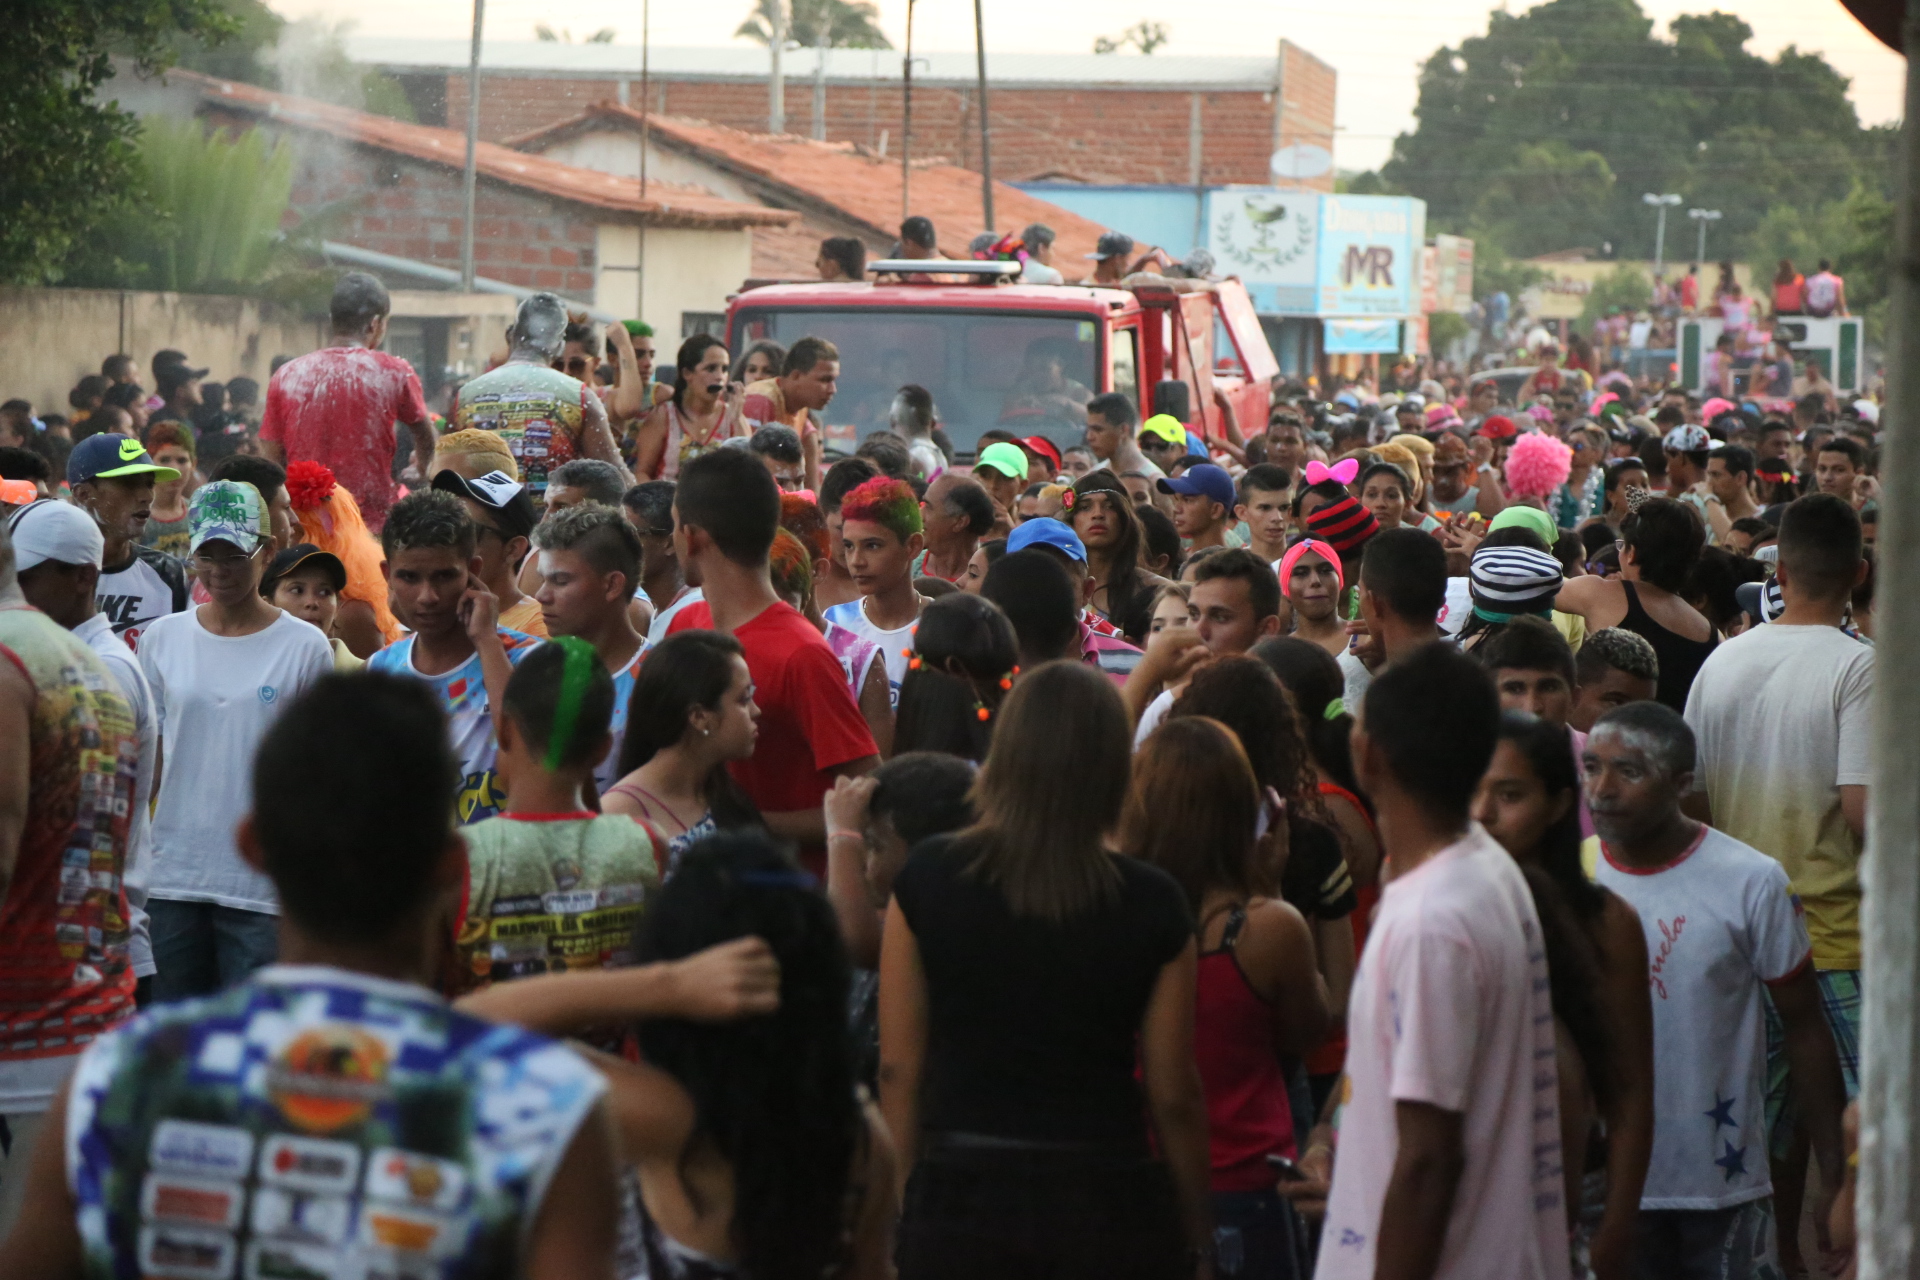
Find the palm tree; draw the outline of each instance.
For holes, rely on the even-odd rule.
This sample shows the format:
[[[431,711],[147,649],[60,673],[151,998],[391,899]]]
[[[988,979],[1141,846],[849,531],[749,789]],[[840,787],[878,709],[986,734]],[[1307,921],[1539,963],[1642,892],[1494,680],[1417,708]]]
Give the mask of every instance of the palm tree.
[[[786,9],[785,30],[789,47],[816,47],[823,44],[830,48],[889,49],[893,47],[877,24],[878,8],[865,0],[792,0]],[[756,0],[755,6],[734,36],[768,45],[781,0]]]

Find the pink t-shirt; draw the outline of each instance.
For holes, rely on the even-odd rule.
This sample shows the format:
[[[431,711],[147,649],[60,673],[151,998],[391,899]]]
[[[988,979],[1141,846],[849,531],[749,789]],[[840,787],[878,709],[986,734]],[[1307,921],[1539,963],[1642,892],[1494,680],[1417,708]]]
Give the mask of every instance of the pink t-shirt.
[[[1384,1201],[1397,1156],[1396,1102],[1421,1102],[1464,1115],[1464,1166],[1435,1274],[1439,1279],[1567,1280],[1569,1256],[1560,1144],[1554,1029],[1545,956],[1531,894],[1515,861],[1476,823],[1464,838],[1385,886],[1355,979],[1348,1013],[1348,1088],[1315,1280],[1372,1280]]]
[[[308,460],[324,464],[353,496],[369,529],[378,532],[395,497],[391,466],[395,450],[395,422],[419,423],[428,417],[420,382],[409,362],[386,353],[356,346],[323,348],[294,359],[280,369],[269,382],[259,438],[280,443],[288,462]]]

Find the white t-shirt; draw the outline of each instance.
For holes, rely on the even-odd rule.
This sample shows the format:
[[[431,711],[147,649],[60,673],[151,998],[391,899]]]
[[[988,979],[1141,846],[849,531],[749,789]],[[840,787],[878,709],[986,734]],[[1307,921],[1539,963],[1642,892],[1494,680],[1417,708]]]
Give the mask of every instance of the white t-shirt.
[[[1629,326],[1629,332],[1628,345],[1631,349],[1640,350],[1647,348],[1653,327],[1650,320],[1643,321],[1637,320]]]
[[[1638,911],[1649,953],[1656,1072],[1653,1149],[1640,1207],[1647,1210],[1714,1210],[1771,1194],[1765,1109],[1767,1044],[1761,988],[1797,975],[1810,961],[1810,945],[1801,906],[1778,862],[1712,828],[1704,827],[1692,846],[1664,868],[1644,870],[1617,863],[1603,845],[1594,878]]]
[[[1859,969],[1860,842],[1845,824],[1837,787],[1870,783],[1874,649],[1829,626],[1770,624],[1758,626],[1718,646],[1702,665],[1689,693],[1685,715],[1697,739],[1696,788],[1707,791],[1715,827],[1780,861],[1804,903],[1818,969]]]
[[[826,620],[878,645],[887,670],[891,703],[897,707],[901,683],[907,671],[918,623],[917,619],[900,628],[882,629],[873,624],[865,614],[864,596],[822,611]]]
[[[931,439],[919,438],[906,440],[910,458],[914,467],[929,484],[946,470],[947,463],[944,455]]]
[[[1567,1280],[1569,1260],[1560,1142],[1555,1042],[1545,955],[1531,894],[1515,861],[1476,823],[1461,840],[1386,885],[1354,981],[1347,1022],[1349,1087],[1317,1269],[1316,1280],[1372,1280],[1384,1200],[1398,1154],[1396,1102],[1421,1102],[1463,1115],[1464,1165],[1435,1274],[1440,1279]]]
[[[1351,650],[1346,650],[1337,656],[1336,660],[1343,677],[1343,687],[1342,696],[1344,707],[1348,714],[1358,716],[1374,675]]]
[[[198,607],[155,620],[140,638],[139,658],[157,709],[163,752],[162,773],[151,831],[153,866],[147,894],[152,899],[211,902],[233,908],[278,914],[272,882],[241,860],[234,838],[235,826],[251,807],[251,773],[258,744],[285,707],[334,668],[328,639],[311,624],[284,612],[263,630],[243,637],[218,637],[200,624]]]
[[[1448,577],[1445,602],[1435,620],[1442,634],[1448,638],[1456,638],[1471,616],[1472,604],[1470,579],[1463,577]]]
[[[647,632],[642,652],[652,648],[665,639],[673,619],[686,607],[704,601],[704,589],[697,587],[683,588],[679,596],[654,615]]]
[[[149,916],[144,909],[152,867],[150,821],[150,804],[159,728],[151,691],[134,653],[114,631],[106,615],[97,612],[72,630],[72,634],[91,648],[107,666],[133,710],[139,751],[122,881],[128,900],[131,935],[129,947],[132,969],[138,978],[156,973],[151,947]]]
[[[1030,257],[1022,266],[1021,279],[1023,283],[1058,285],[1064,283],[1064,276],[1059,270]]]
[[[1175,692],[1171,689],[1166,689],[1154,698],[1143,711],[1134,737],[1134,748],[1137,752],[1142,748],[1147,738],[1165,721],[1175,700]]]

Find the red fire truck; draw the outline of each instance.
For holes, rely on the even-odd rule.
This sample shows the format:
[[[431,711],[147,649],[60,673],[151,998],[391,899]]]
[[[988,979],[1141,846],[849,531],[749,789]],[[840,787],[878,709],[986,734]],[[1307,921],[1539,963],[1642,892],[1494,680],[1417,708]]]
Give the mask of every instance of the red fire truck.
[[[1206,438],[1224,436],[1224,416],[1214,394],[1222,391],[1244,433],[1264,431],[1277,365],[1245,289],[1236,281],[1209,282],[1135,277],[1127,288],[1013,283],[1019,263],[886,261],[868,264],[875,282],[750,283],[730,300],[725,335],[737,369],[747,348],[765,339],[787,346],[808,334],[831,340],[841,353],[840,391],[824,413],[829,447],[848,453],[868,432],[885,427],[895,391],[904,384],[921,384],[932,393],[941,424],[958,450],[971,454],[982,432],[999,427],[1021,436],[1044,435],[1062,448],[1082,439],[1084,402],[1094,394],[1119,390],[1147,414],[1168,411]],[[946,278],[917,282],[905,277],[931,268]]]

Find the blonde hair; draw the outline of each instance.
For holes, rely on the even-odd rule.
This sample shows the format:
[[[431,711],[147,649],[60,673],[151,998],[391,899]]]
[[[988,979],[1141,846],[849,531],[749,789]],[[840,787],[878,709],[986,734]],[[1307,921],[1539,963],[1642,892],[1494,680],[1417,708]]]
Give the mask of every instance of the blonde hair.
[[[484,457],[497,463],[497,468],[516,480],[520,479],[518,465],[505,441],[495,432],[474,428],[451,431],[439,439],[434,454],[467,457]]]
[[[1397,465],[1406,477],[1411,488],[1407,498],[1408,504],[1416,504],[1422,499],[1423,483],[1417,457],[1412,449],[1397,442],[1401,437],[1380,445],[1373,446],[1372,451],[1377,460]]]
[[[343,600],[360,600],[372,609],[378,629],[387,643],[395,642],[405,631],[389,608],[387,586],[381,567],[385,557],[381,546],[366,527],[356,501],[345,487],[336,483],[327,498],[305,509],[294,508],[302,529],[302,540],[338,557],[347,572],[347,585],[340,595]]]

